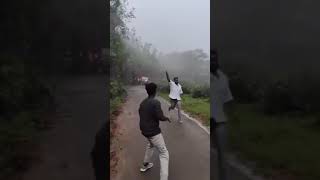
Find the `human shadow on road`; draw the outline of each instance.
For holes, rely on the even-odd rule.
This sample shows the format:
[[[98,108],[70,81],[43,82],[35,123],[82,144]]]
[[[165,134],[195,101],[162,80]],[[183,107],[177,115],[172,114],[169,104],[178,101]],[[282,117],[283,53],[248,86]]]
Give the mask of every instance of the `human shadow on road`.
[[[91,153],[92,162],[94,170],[95,178],[97,180],[107,180],[109,177],[109,151],[108,149],[110,140],[109,139],[110,137],[108,131],[109,133],[109,122],[105,122],[101,128],[100,128],[95,137],[95,142],[92,150]]]

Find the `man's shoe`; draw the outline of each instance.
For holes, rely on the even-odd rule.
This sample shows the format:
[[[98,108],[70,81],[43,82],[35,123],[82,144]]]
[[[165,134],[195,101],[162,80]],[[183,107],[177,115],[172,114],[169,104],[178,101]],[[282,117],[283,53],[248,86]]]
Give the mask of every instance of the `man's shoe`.
[[[142,167],[140,169],[141,172],[144,172],[153,167],[153,163],[147,163],[146,165],[142,165]]]
[[[178,120],[180,121],[178,122],[182,124],[184,122],[182,120]]]

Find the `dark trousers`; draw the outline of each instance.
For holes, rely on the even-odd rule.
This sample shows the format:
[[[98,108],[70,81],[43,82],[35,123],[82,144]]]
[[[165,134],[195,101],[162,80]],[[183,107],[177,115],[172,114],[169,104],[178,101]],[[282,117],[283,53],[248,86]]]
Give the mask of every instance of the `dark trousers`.
[[[216,123],[214,120],[213,123],[213,138],[211,138],[213,142],[211,142],[211,148],[215,148],[217,150],[217,162],[218,168],[217,166],[218,176],[218,180],[227,180],[227,171],[226,167],[227,167],[226,161],[226,157],[225,155],[226,151],[227,135],[226,123],[225,122],[221,123]],[[212,153],[211,157],[216,159],[216,155],[215,157]],[[214,175],[211,175],[211,179],[214,179],[213,176]],[[215,171],[217,170],[213,171],[211,172],[217,172]]]

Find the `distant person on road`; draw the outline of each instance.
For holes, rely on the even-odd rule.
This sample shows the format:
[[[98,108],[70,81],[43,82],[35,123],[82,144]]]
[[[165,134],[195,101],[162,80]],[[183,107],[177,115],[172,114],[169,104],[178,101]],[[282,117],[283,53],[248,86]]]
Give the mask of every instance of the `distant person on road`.
[[[213,125],[214,132],[214,136],[213,140],[218,152],[218,156],[219,180],[226,180],[227,178],[226,166],[226,162],[224,154],[225,153],[226,137],[227,134],[226,129],[226,125],[227,119],[224,110],[224,106],[225,106],[234,99],[229,88],[229,84],[227,76],[220,70],[218,60],[218,54],[214,49],[210,54],[211,61],[210,62],[210,71],[211,99],[211,121]]]
[[[143,136],[145,136],[148,142],[142,167],[140,169],[141,172],[144,172],[153,167],[153,163],[151,161],[152,156],[155,148],[159,151],[160,164],[160,180],[168,180],[169,155],[167,148],[162,135],[161,130],[159,126],[159,121],[168,121],[170,122],[169,118],[164,116],[161,106],[160,102],[155,98],[156,94],[157,86],[155,83],[149,83],[145,85],[148,97],[141,102],[139,110],[140,122],[140,129]]]
[[[183,94],[182,87],[179,81],[178,77],[174,77],[173,82],[169,77],[167,70],[166,73],[166,77],[169,83],[170,88],[169,99],[170,97],[171,106],[169,107],[169,111],[175,109],[176,106],[178,110],[178,119],[181,124],[183,122],[181,118],[181,99],[180,95]]]

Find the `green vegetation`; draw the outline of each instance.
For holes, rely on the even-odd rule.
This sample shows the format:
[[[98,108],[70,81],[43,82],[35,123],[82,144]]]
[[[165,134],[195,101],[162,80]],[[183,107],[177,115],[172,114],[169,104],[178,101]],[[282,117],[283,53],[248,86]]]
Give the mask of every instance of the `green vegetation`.
[[[119,107],[123,102],[126,95],[126,92],[124,88],[123,87],[122,83],[121,83],[118,81],[113,81],[109,84],[111,85],[110,92],[110,113],[112,113],[118,109]]]
[[[182,96],[182,109],[194,116],[200,119],[205,125],[210,126],[210,101],[209,96],[210,98],[209,91],[210,87],[205,85],[200,86],[193,83],[187,82],[181,82],[184,94]],[[164,99],[169,100],[168,93],[169,95],[169,89],[168,82],[164,81],[158,83],[160,92],[159,95],[164,98]]]
[[[268,175],[272,175],[278,171],[283,171],[300,179],[309,180],[307,179],[314,180],[320,179],[320,174],[319,170],[320,166],[320,154],[320,144],[316,142],[320,140],[319,126],[316,126],[317,118],[313,116],[303,116],[298,114],[276,115],[270,116],[263,113],[257,106],[250,104],[237,104],[233,112],[229,114],[230,151],[236,151],[241,159],[245,159],[255,162],[259,172]]]
[[[0,179],[7,179],[17,171],[27,168],[30,157],[27,147],[36,141],[40,130],[46,128],[46,123],[43,117],[44,113],[48,112],[53,99],[52,100],[51,92],[33,70],[32,66],[23,62],[22,60],[17,57],[2,56],[0,64],[0,77],[1,81],[0,90],[0,152]]]
[[[312,180],[319,179],[320,156],[318,154],[320,147],[319,143],[316,143],[320,137],[319,128],[320,121],[319,110],[319,85],[315,77],[309,75],[293,76],[282,78],[275,76],[271,78],[264,78],[261,74],[257,73],[253,76],[248,67],[241,67],[246,70],[239,73],[232,71],[232,66],[226,66],[230,81],[230,87],[236,102],[236,106],[233,112],[230,112],[229,130],[230,136],[230,149],[238,154],[241,159],[251,161],[255,163],[254,167],[261,173],[272,176],[279,176],[284,173],[298,179],[308,179]]]
[[[182,103],[183,101],[182,107],[185,111],[191,113],[191,115],[195,115],[195,116],[200,118],[203,122],[204,120],[205,125],[209,126],[210,124],[210,102],[209,98],[193,98],[193,97],[189,95],[185,95],[183,96],[182,97]]]
[[[2,119],[0,119],[1,123],[0,124],[0,168],[1,170],[0,175],[0,179],[6,179],[18,170],[25,169],[28,164],[28,159],[30,159],[30,154],[27,154],[26,149],[28,143],[34,142],[34,138],[38,135],[37,122],[39,117],[35,117],[33,113],[27,112],[21,112],[15,116],[15,118],[10,121]]]
[[[191,115],[201,119],[204,124],[208,126],[210,125],[210,120],[209,122],[210,114],[210,103],[209,98],[194,98],[190,95],[183,95],[182,98],[182,109],[187,112],[191,114]],[[163,98],[167,100],[169,100],[168,93],[164,92],[160,92],[159,96],[160,95]]]
[[[253,167],[261,173],[279,178],[284,174],[290,175],[293,179],[308,179],[312,180],[319,179],[320,157],[317,152],[319,152],[320,148],[318,141],[320,137],[319,128],[320,121],[319,110],[319,80],[317,76],[310,74],[310,72],[302,74],[303,70],[293,72],[286,74],[282,71],[276,71],[264,72],[262,68],[252,68],[252,64],[247,64],[241,67],[242,71],[238,71],[239,67],[235,69],[236,65],[226,63],[224,67],[230,79],[230,87],[235,99],[236,103],[234,111],[230,113],[229,130],[230,136],[230,149],[238,154],[240,159],[252,161],[256,163]],[[252,72],[260,70],[262,72]]]

